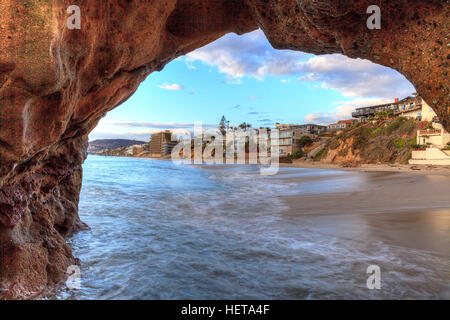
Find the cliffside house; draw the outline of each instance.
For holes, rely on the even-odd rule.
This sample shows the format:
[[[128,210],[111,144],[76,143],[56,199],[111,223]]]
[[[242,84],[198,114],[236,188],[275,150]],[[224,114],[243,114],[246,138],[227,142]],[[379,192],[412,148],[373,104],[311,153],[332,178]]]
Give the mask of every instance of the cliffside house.
[[[308,136],[312,138],[315,136],[311,132],[304,130],[304,126],[300,125],[281,124],[277,124],[276,127],[279,131],[279,155],[284,157],[290,154],[295,154],[300,148],[297,142],[299,140],[304,136]]]
[[[412,156],[408,163],[413,164],[440,165],[450,165],[450,150],[448,150],[448,145],[450,142],[450,135],[441,124],[437,115],[429,105],[421,98],[421,103],[414,103],[411,101],[400,105],[399,110],[395,111],[395,115],[429,122],[432,126],[425,129],[421,129],[417,130],[417,144],[425,146],[424,149],[415,150],[412,152]]]
[[[450,135],[444,128],[440,123],[437,115],[429,105],[423,100],[420,104],[416,103],[413,107],[412,103],[408,106],[404,104],[400,106],[399,110],[395,112],[395,116],[400,116],[412,119],[416,119],[422,121],[426,121],[431,124],[431,128],[423,129],[419,129],[417,132],[417,144],[428,145],[431,147],[443,148],[447,146],[450,141]]]
[[[450,135],[443,127],[440,123],[435,113],[428,106],[422,108],[422,113],[420,116],[418,111],[413,111],[411,116],[422,117],[422,120],[429,121],[432,119],[431,128],[417,130],[417,136],[416,140],[419,145],[425,145],[424,149],[420,149],[412,151],[412,156],[408,163],[413,164],[440,165],[450,165],[450,152],[449,148],[450,140]]]
[[[169,130],[165,130],[151,135],[151,139],[149,145],[149,152],[151,157],[161,157],[166,156],[171,154],[173,147],[178,143],[175,141],[171,141],[172,132]]]
[[[400,100],[397,97],[394,102],[389,103],[385,104],[358,108],[352,113],[352,117],[357,119],[359,122],[363,123],[367,122],[368,118],[375,116],[379,112],[386,112],[391,111],[395,114],[399,114],[403,112],[409,112],[407,111],[418,110],[422,106],[424,102],[422,98],[419,96],[412,97],[410,96]]]
[[[299,129],[303,130],[311,134],[316,135],[317,135],[326,131],[327,130],[327,126],[312,124],[303,124],[305,125],[300,125]]]
[[[276,129],[282,130],[287,129],[300,129],[312,135],[317,135],[327,130],[327,126],[318,125],[314,124],[305,124],[301,125],[289,124],[284,124],[276,123]]]
[[[348,120],[341,120],[336,123],[328,125],[327,127],[327,131],[333,131],[342,130],[355,124],[358,121],[355,119],[350,119]]]
[[[431,122],[433,121],[437,122],[438,120],[437,115],[428,104],[424,100],[420,98],[421,102],[419,103],[417,102],[413,104],[413,102],[408,101],[408,103],[404,103],[400,105],[398,110],[393,113],[397,116],[401,116],[409,118],[413,118],[422,121],[427,121]]]

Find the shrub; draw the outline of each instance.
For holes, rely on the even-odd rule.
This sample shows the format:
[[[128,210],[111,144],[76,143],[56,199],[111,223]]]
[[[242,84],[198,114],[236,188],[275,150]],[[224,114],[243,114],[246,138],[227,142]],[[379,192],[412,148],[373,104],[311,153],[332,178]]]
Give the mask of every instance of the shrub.
[[[297,142],[297,144],[300,148],[311,145],[313,142],[313,140],[308,136],[302,136]]]
[[[380,126],[380,127],[377,128],[371,132],[371,135],[376,136],[382,133],[384,128]]]
[[[359,148],[358,149],[363,147],[368,143],[369,139],[370,136],[372,132],[370,128],[366,126],[361,126],[363,127],[358,127],[348,133],[353,136],[354,136],[354,144],[355,148]]]
[[[288,154],[287,158],[291,160],[296,159],[303,157],[304,154],[302,150],[301,149],[299,150],[293,154]]]
[[[319,160],[321,159],[324,154],[325,150],[325,148],[324,148],[318,152],[314,158],[314,160],[318,161]]]
[[[403,120],[398,118],[394,121],[393,121],[386,126],[384,132],[388,135],[392,134],[392,132],[397,131],[395,130],[399,129],[403,122]]]
[[[395,144],[397,148],[401,149],[407,145],[408,145],[408,140],[403,138],[399,138],[394,140],[394,144]]]
[[[415,144],[411,146],[413,147],[411,148],[416,149],[426,149],[428,146],[427,145]]]

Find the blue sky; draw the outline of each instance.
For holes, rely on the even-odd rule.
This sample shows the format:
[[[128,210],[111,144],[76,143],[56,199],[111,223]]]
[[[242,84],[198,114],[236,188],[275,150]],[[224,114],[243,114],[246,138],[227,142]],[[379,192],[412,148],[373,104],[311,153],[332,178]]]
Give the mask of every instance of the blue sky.
[[[245,121],[255,127],[272,126],[277,122],[284,123],[313,123],[326,124],[350,117],[353,108],[385,102],[409,95],[415,91],[414,87],[401,75],[395,71],[360,59],[352,59],[339,55],[316,56],[309,54],[287,50],[274,50],[260,30],[241,36],[229,34],[209,45],[171,62],[160,72],[154,72],[141,84],[137,92],[126,102],[106,115],[90,135],[90,140],[109,138],[135,139],[148,141],[151,133],[158,130],[175,128],[192,129],[194,121],[202,121],[205,127],[215,126],[223,115],[235,125]]]

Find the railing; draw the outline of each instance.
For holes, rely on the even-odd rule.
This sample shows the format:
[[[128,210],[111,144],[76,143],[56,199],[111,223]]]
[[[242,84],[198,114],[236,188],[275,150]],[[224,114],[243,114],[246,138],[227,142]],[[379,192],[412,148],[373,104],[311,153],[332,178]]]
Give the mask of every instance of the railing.
[[[370,115],[374,115],[376,113],[375,109],[368,109],[366,110],[359,110],[352,112],[352,117],[356,117]]]
[[[439,135],[441,134],[441,130],[419,130],[419,135]]]

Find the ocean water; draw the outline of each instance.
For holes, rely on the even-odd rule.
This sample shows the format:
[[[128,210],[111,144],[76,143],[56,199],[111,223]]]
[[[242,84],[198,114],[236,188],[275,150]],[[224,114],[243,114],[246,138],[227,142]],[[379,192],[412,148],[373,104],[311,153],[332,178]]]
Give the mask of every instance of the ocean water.
[[[77,290],[62,289],[57,297],[67,299],[377,299],[450,298],[450,254],[395,245],[376,237],[361,236],[363,232],[353,217],[345,217],[339,220],[323,217],[315,220],[307,216],[298,217],[281,196],[330,194],[356,191],[367,187],[366,177],[362,173],[312,169],[281,168],[278,176],[260,176],[257,166],[244,166],[200,167],[174,164],[170,161],[94,156],[90,155],[84,165],[84,175],[79,210],[80,218],[92,228],[77,234],[69,240],[74,254],[81,262],[81,288]],[[380,265],[382,272],[382,290],[369,290],[366,285],[367,275],[366,268],[372,264]],[[432,212],[443,220],[450,216],[449,209]],[[325,228],[334,228],[340,232],[325,232]],[[449,235],[444,235],[443,241],[448,241]]]

